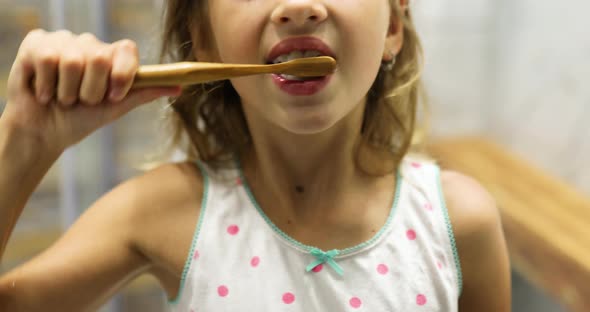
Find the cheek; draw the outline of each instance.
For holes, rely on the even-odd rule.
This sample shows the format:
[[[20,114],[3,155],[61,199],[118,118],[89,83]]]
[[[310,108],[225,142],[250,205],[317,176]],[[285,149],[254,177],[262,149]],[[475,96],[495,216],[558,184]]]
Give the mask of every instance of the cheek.
[[[211,19],[218,52],[222,62],[227,63],[259,63],[259,50],[258,45],[260,41],[261,24],[260,12],[256,11],[254,7],[248,6],[241,6],[239,1],[235,1],[230,5],[226,5],[217,9],[216,17]]]
[[[257,54],[255,42],[257,42],[255,35],[244,30],[240,31],[240,36],[235,36],[236,31],[235,27],[227,27],[227,28],[217,33],[216,37],[218,52],[223,63],[253,63]]]
[[[366,95],[376,78],[381,62],[384,47],[377,44],[374,36],[372,40],[367,36],[362,36],[362,34],[349,37],[350,42],[347,48],[346,56],[342,59],[341,69],[339,75],[343,85],[342,92],[348,93],[345,97],[351,99],[355,99],[359,100]]]
[[[263,95],[266,93],[263,89],[265,85],[264,78],[266,78],[266,75],[260,75],[256,76],[252,76],[230,79],[232,85],[240,97],[241,101],[245,105],[264,105],[269,99]]]
[[[368,91],[375,79],[382,61],[388,24],[384,21],[388,19],[379,13],[368,12],[365,14],[371,14],[376,17],[369,22],[366,18],[357,20],[355,24],[348,24],[344,30],[347,34],[343,61],[347,62],[342,73],[348,82],[356,84],[356,89],[361,88],[363,92]]]
[[[241,97],[246,99],[250,98],[257,93],[252,91],[257,89],[252,86],[254,86],[258,83],[260,83],[256,81],[257,76],[254,76],[250,77],[246,77],[230,79],[230,81],[233,86]]]

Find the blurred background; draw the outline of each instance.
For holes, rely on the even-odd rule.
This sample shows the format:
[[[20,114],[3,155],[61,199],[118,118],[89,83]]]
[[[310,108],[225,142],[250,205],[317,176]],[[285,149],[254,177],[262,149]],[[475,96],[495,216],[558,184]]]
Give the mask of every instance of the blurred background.
[[[590,7],[588,0],[416,0],[412,5],[425,50],[425,82],[430,96],[432,115],[432,132],[438,136],[480,135],[492,138],[550,174],[566,181],[586,196],[590,196],[590,166],[586,165],[590,149],[588,122],[590,116],[590,55],[590,20],[586,17]],[[26,207],[8,246],[1,268],[2,273],[31,258],[49,245],[95,200],[118,183],[138,173],[137,165],[158,149],[155,139],[160,133],[158,123],[161,105],[154,103],[136,110],[67,151],[46,177]],[[139,43],[143,64],[156,62],[161,11],[164,0],[0,0],[0,112],[6,100],[5,88],[7,76],[21,40],[31,30],[38,27],[55,30],[66,28],[76,33],[91,32],[107,42],[129,37]],[[165,297],[151,277],[141,277],[123,290],[100,311],[105,312],[140,311],[163,311]],[[515,272],[513,276],[513,311],[567,311],[557,301]]]

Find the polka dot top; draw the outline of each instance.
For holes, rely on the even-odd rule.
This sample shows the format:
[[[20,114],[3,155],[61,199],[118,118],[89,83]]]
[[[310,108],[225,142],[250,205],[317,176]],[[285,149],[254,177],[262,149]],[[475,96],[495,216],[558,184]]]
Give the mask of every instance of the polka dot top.
[[[201,164],[205,185],[201,211],[183,273],[178,296],[167,303],[170,312],[229,311],[446,311],[456,311],[462,286],[461,272],[451,224],[441,191],[439,167],[434,164],[405,157],[398,172],[393,205],[384,226],[367,242],[341,250],[325,250],[302,244],[281,231],[261,210],[247,184],[240,169],[214,172]]]

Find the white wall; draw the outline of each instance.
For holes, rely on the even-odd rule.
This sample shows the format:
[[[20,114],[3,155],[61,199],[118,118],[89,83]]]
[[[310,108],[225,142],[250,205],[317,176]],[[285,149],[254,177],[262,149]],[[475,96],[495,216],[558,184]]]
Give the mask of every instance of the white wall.
[[[590,153],[590,131],[585,121],[590,120],[590,20],[588,16],[590,0],[416,0],[413,7],[425,47],[426,59],[425,79],[431,98],[431,106],[434,114],[433,129],[436,134],[449,135],[477,132],[492,137],[547,171],[575,185],[590,196],[590,166],[585,165]]]

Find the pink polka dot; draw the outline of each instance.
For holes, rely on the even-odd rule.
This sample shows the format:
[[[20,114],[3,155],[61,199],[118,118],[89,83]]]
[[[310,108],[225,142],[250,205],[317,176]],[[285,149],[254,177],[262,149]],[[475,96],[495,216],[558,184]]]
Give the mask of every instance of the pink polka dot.
[[[258,266],[260,262],[260,258],[258,256],[254,256],[251,260],[250,263],[252,267],[256,267]]]
[[[440,269],[442,269],[443,266],[441,262],[437,261],[437,267]]]
[[[416,233],[413,229],[409,229],[406,233],[407,238],[410,240],[415,240],[416,238]]]
[[[239,231],[239,227],[236,225],[231,225],[227,228],[227,232],[231,235],[236,235]]]
[[[219,286],[217,290],[219,295],[219,296],[224,297],[226,297],[227,296],[229,292],[228,288],[224,285],[220,285],[222,286]]]
[[[357,297],[352,297],[349,302],[350,306],[356,309],[356,308],[360,308],[362,304],[362,301]]]
[[[237,178],[236,179],[236,184],[238,185],[242,185],[243,183],[241,178],[239,177]]]
[[[324,265],[320,264],[316,266],[312,269],[312,271],[317,273],[318,272],[322,271],[323,267],[323,266]]]
[[[383,264],[379,264],[377,267],[377,271],[378,273],[383,275],[387,274],[389,270],[387,266],[388,265]]]
[[[200,257],[200,255],[198,250],[195,250],[193,255],[193,259],[196,260]]]
[[[295,300],[295,295],[289,292],[285,292],[287,293],[284,293],[282,299],[285,304],[290,304],[294,302]]]
[[[424,208],[430,211],[434,210],[433,209],[433,208],[432,204],[428,203],[426,203],[425,205],[424,203]]]
[[[417,294],[416,301],[417,305],[420,305],[421,306],[426,304],[427,300],[425,295],[421,294],[419,294],[418,296]]]
[[[411,165],[412,166],[415,168],[420,168],[422,165],[420,163],[416,162],[412,162]]]

